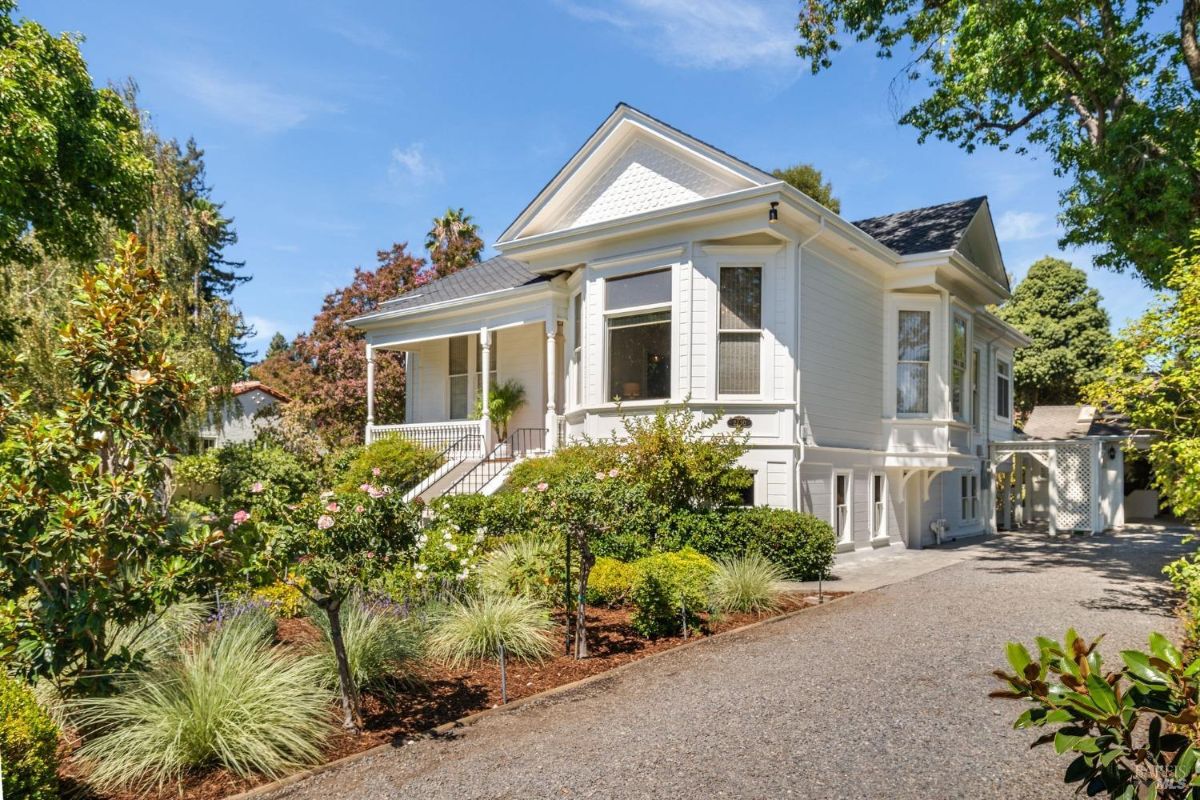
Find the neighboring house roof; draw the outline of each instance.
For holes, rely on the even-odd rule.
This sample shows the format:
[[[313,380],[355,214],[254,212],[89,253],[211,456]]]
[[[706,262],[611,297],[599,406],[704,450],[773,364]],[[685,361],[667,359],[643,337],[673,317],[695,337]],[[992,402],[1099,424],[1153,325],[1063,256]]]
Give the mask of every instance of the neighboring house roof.
[[[1099,436],[1129,436],[1132,432],[1128,418],[1113,412],[1087,405],[1035,406],[1024,425],[1023,432],[1028,439],[1043,440],[1065,440]]]
[[[854,225],[893,250],[903,255],[951,250],[958,245],[986,198],[982,196],[855,221]]]
[[[252,391],[257,390],[269,395],[282,402],[290,402],[290,398],[287,395],[264,384],[259,381],[244,381],[235,383],[230,387],[231,393],[235,397]]]
[[[549,281],[551,276],[534,274],[523,262],[503,256],[498,256],[460,270],[447,276],[430,282],[383,303],[380,309],[390,311],[417,308],[436,304]]]

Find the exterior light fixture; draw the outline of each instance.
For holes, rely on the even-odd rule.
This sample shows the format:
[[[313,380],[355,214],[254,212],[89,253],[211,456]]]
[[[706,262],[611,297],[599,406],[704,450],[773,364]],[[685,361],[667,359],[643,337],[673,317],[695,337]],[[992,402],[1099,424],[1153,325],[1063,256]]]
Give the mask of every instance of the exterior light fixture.
[[[771,201],[768,216],[769,223],[774,224],[778,222],[779,216],[778,210],[779,202],[777,201]]]
[[[1114,445],[1110,445],[1107,452],[1110,460],[1115,460],[1117,456],[1117,451]]]

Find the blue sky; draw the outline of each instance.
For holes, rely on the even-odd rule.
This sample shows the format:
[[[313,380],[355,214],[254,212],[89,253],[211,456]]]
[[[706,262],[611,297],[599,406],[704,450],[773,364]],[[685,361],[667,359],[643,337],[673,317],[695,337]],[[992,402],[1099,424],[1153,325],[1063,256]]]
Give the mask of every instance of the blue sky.
[[[944,143],[917,144],[914,130],[896,125],[891,89],[899,64],[875,60],[870,47],[848,47],[830,71],[812,77],[792,52],[794,3],[739,0],[528,0],[521,2],[209,2],[200,6],[149,0],[24,0],[18,11],[53,30],[84,33],[83,52],[98,83],[134,78],[158,129],[166,136],[195,138],[204,150],[214,195],[235,218],[240,240],[232,255],[245,261],[253,280],[236,291],[235,300],[258,331],[257,347],[278,330],[290,336],[307,328],[325,293],[348,282],[356,265],[372,266],[376,251],[405,240],[419,254],[432,217],[449,206],[462,206],[476,218],[489,245],[620,100],[624,101],[765,169],[808,160],[826,172],[849,220],[980,194],[990,195],[1008,269],[1019,278],[1039,256],[1056,252],[1057,182],[1048,161],[988,150],[969,155]],[[1064,256],[1089,270],[1117,327],[1140,313],[1152,295],[1133,278],[1092,270],[1086,251]]]

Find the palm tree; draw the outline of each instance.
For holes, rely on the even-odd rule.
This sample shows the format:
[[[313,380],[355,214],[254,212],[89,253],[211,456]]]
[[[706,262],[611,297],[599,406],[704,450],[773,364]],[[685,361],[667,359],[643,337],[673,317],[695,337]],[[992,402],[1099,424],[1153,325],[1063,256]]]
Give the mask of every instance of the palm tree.
[[[427,235],[425,246],[429,252],[436,277],[443,277],[479,261],[484,244],[478,233],[478,227],[460,206],[457,210],[450,208],[441,216],[433,219],[433,226]]]

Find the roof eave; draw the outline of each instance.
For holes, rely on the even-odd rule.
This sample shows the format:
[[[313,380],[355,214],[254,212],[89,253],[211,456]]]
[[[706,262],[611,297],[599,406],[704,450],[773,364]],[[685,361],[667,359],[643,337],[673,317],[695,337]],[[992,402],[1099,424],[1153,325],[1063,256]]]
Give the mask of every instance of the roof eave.
[[[408,309],[387,309],[349,319],[345,324],[355,328],[364,330],[377,324],[402,319],[408,319],[438,312],[464,304],[472,305],[483,302],[502,301],[546,292],[553,293],[562,293],[561,287],[557,287],[553,281],[546,280],[531,284],[461,297]]]

